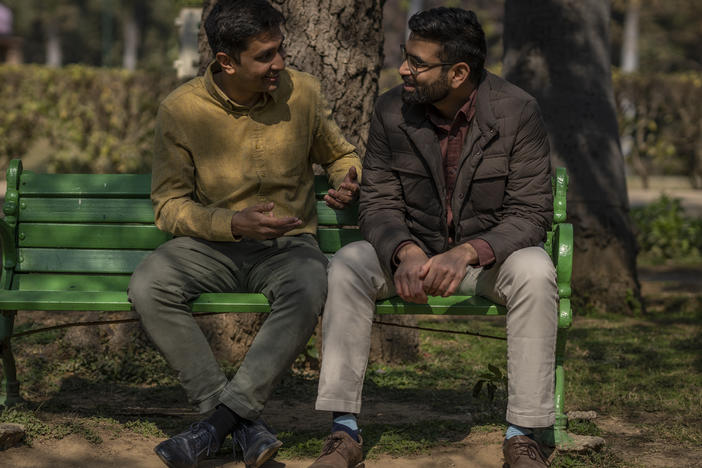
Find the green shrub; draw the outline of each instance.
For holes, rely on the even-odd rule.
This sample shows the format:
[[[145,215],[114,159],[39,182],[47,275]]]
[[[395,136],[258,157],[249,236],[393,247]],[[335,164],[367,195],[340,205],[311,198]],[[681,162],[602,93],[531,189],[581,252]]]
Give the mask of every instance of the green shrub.
[[[46,168],[48,172],[145,172],[150,169],[154,123],[158,104],[178,84],[175,76],[140,71],[136,72],[75,65],[55,69],[36,65],[0,66],[0,100],[3,104],[3,111],[0,115],[0,167],[5,168],[10,158],[23,157],[35,142],[45,140],[51,149]]]
[[[702,219],[697,219],[686,216],[680,200],[663,195],[656,201],[644,207],[631,209],[631,216],[635,226],[636,234],[641,256],[646,259],[657,262],[667,259],[685,259],[692,260],[699,259],[702,251]]]

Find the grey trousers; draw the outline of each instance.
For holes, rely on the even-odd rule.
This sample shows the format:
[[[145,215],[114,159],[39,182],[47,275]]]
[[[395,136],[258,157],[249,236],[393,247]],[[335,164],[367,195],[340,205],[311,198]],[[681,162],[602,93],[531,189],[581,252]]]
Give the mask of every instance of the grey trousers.
[[[128,292],[129,298],[140,317],[143,328],[171,366],[176,370],[190,402],[203,414],[221,402],[244,418],[257,419],[274,387],[304,347],[313,332],[326,297],[326,270],[328,261],[312,235],[299,235],[263,241],[245,240],[236,243],[212,242],[185,237],[176,238],[160,246],[141,263],[132,275]],[[188,303],[204,292],[240,292],[263,293],[271,303],[271,311],[255,338],[235,376],[228,382],[205,337],[192,315]]]
[[[469,267],[457,293],[465,295],[477,294],[507,307],[506,326],[508,344],[508,403],[506,419],[509,423],[530,428],[548,427],[555,423],[554,394],[554,374],[557,325],[557,290],[555,269],[548,254],[540,246],[517,250],[502,263],[487,269]],[[329,286],[323,318],[323,351],[316,410],[360,413],[362,390],[368,358],[375,301],[395,295],[393,279],[384,275],[373,246],[364,240],[347,245],[335,254],[330,263],[328,276]]]

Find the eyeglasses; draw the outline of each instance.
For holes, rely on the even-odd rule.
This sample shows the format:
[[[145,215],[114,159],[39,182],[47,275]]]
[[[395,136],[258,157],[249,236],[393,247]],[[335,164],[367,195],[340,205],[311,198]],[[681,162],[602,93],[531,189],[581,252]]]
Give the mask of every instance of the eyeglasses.
[[[407,54],[405,43],[400,45],[403,61],[407,62],[409,70],[413,77],[415,77],[419,74],[439,66],[446,66],[453,65],[457,62],[449,62],[427,63],[423,62],[415,56]]]

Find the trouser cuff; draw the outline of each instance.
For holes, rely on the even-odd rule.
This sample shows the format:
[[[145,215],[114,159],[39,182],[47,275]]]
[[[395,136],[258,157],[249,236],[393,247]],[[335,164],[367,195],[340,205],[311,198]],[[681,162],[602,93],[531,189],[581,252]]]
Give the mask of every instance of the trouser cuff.
[[[506,415],[506,419],[508,423],[526,428],[542,428],[549,427],[555,424],[555,413],[551,413],[543,416],[533,416],[514,413],[508,409]]]
[[[253,421],[260,417],[261,411],[253,410],[248,403],[237,396],[225,390],[219,395],[219,403],[222,403],[239,416],[246,419]]]
[[[315,408],[316,410],[323,411],[340,412],[357,414],[360,413],[361,403],[354,401],[330,399],[317,397]]]

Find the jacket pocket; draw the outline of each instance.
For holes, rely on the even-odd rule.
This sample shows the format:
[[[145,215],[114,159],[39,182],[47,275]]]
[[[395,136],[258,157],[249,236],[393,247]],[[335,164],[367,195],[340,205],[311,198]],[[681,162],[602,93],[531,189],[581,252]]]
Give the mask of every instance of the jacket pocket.
[[[477,168],[473,178],[470,201],[476,211],[494,211],[501,207],[504,196],[506,180],[508,173],[508,158],[504,157],[484,158]]]

